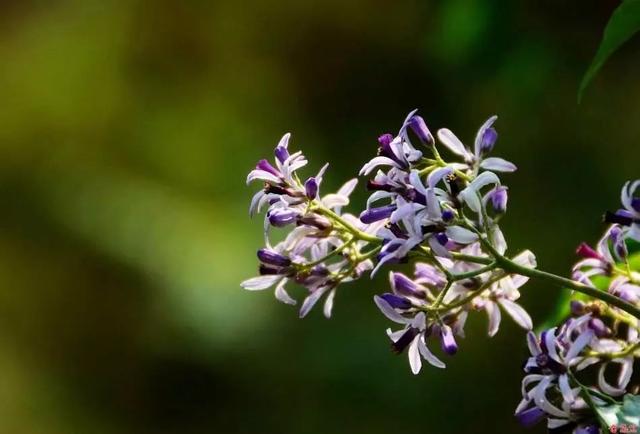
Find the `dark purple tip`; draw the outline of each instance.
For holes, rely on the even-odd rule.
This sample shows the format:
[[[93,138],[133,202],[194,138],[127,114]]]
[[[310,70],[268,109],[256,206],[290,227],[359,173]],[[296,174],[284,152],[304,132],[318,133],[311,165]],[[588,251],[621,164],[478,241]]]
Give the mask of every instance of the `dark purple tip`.
[[[525,427],[528,428],[533,426],[540,422],[545,416],[544,411],[537,407],[533,407],[514,414],[520,424]]]
[[[621,209],[615,212],[611,212],[607,211],[604,217],[604,221],[607,223],[618,224],[625,226],[630,226],[633,222],[633,215],[629,211]]]
[[[282,146],[277,146],[275,149],[274,153],[276,157],[280,162],[280,163],[284,163],[286,160],[290,155],[286,147]]]
[[[452,221],[454,219],[455,215],[453,211],[448,209],[445,209],[442,213],[442,220],[447,223]]]
[[[410,344],[418,333],[418,330],[414,328],[408,328],[402,336],[395,342],[393,342],[391,346],[393,351],[398,354],[402,353],[406,347]]]
[[[480,149],[483,154],[491,152],[497,140],[498,136],[497,131],[493,128],[487,128],[484,132],[482,138]]]
[[[631,199],[631,208],[633,208],[636,212],[640,213],[640,197],[635,197]]]
[[[394,205],[388,205],[383,207],[371,208],[364,211],[360,214],[360,219],[363,223],[368,224],[388,218],[395,211],[397,207]]]
[[[260,264],[259,269],[259,274],[262,275],[275,275],[280,274],[284,270],[281,268],[272,267],[262,264]]]
[[[497,186],[492,192],[490,197],[493,208],[495,212],[500,214],[505,212],[507,207],[508,196],[507,192],[507,188],[502,186]]]
[[[576,254],[581,257],[588,259],[596,259],[601,260],[603,259],[601,255],[595,250],[587,244],[583,242],[583,243],[580,244],[576,250]]]
[[[264,248],[257,251],[257,255],[260,261],[265,264],[278,266],[282,267],[286,267],[291,264],[291,260],[288,258],[272,250],[266,249]]]
[[[268,213],[268,218],[271,225],[275,227],[283,227],[295,222],[298,215],[297,211],[289,209],[276,209]]]
[[[393,137],[391,134],[387,133],[383,134],[378,137],[378,143],[382,146],[387,146],[393,141]]]
[[[408,121],[408,125],[420,140],[424,144],[428,146],[432,146],[436,143],[426,124],[423,118],[418,115],[413,115]]]
[[[256,168],[257,169],[265,171],[270,173],[274,175],[274,176],[281,177],[281,176],[280,172],[271,165],[266,159],[262,159],[257,163]]]
[[[318,184],[315,178],[314,177],[310,177],[305,183],[304,185],[306,194],[309,199],[315,199],[318,193]]]
[[[445,325],[440,328],[440,335],[441,347],[444,352],[449,355],[454,355],[457,353],[458,347],[454,336],[451,328]]]
[[[392,286],[396,292],[404,295],[416,297],[421,298],[427,298],[425,293],[420,286],[403,274],[396,272],[391,274],[391,278]]]
[[[408,299],[404,297],[389,293],[383,293],[380,297],[386,301],[391,307],[399,309],[404,310],[408,309],[412,307],[412,303]]]

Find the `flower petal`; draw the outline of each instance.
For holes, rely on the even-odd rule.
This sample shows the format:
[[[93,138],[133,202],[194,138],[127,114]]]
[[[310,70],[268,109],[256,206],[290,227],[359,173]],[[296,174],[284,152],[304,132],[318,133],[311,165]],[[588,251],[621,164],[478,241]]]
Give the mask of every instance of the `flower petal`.
[[[263,290],[268,288],[283,278],[283,276],[277,275],[266,275],[264,276],[260,276],[245,280],[241,283],[241,287],[247,290]]]
[[[517,167],[512,163],[508,161],[501,158],[495,157],[491,157],[485,159],[481,162],[480,167],[486,170],[489,170],[501,172],[512,172],[517,170]]]
[[[445,128],[438,130],[437,135],[442,144],[448,148],[452,152],[457,155],[461,156],[467,159],[471,156],[470,152],[466,148],[453,132],[448,129]]]
[[[499,302],[500,304],[509,315],[516,323],[526,330],[532,330],[532,321],[530,316],[525,309],[518,304],[510,300],[506,299],[500,299]]]

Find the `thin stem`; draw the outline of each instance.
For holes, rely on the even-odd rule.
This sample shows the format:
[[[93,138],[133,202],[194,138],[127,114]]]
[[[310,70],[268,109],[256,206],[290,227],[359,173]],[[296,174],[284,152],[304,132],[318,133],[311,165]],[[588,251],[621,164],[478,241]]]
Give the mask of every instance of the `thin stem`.
[[[383,240],[375,236],[362,231],[358,229],[346,221],[340,216],[331,210],[327,208],[322,206],[317,205],[312,207],[312,210],[329,218],[336,222],[342,226],[347,230],[352,233],[355,237],[361,240],[370,242],[381,243]]]
[[[457,281],[466,279],[478,276],[487,272],[494,270],[497,266],[497,262],[493,262],[488,265],[484,267],[478,269],[463,273],[453,274],[451,275],[453,281]]]
[[[603,301],[624,311],[640,319],[640,309],[633,305],[611,294],[558,275],[553,274],[545,271],[526,267],[516,263],[502,256],[497,256],[496,259],[500,267],[507,271],[533,278],[542,279],[554,284],[559,287],[572,289],[584,294]]]
[[[343,251],[348,247],[354,243],[356,239],[355,238],[351,238],[340,246],[333,250],[324,257],[312,262],[303,265],[304,268],[311,268],[322,263]]]

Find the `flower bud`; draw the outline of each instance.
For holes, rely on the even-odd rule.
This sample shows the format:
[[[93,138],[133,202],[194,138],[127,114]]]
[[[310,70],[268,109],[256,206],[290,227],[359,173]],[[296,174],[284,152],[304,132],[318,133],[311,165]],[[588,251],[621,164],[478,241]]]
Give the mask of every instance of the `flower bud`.
[[[592,330],[593,330],[596,335],[598,338],[602,338],[608,335],[609,331],[607,327],[601,319],[597,318],[591,318],[588,323],[588,327]]]
[[[490,127],[485,130],[482,137],[480,146],[480,150],[482,154],[486,154],[491,152],[497,140],[498,136],[497,132],[494,128]]]
[[[609,234],[609,239],[611,242],[613,251],[618,259],[621,261],[625,261],[628,254],[627,246],[626,245],[624,235],[621,228],[617,227],[612,227]]]
[[[423,118],[418,115],[414,115],[407,121],[408,125],[424,145],[428,146],[432,146],[436,143],[426,124]]]
[[[528,409],[519,412],[515,414],[515,416],[519,423],[526,428],[532,427],[544,419],[546,415],[544,411],[538,407],[535,406]]]
[[[577,300],[572,300],[570,303],[570,310],[572,315],[576,316],[580,316],[584,314],[585,312],[585,305],[586,304],[581,301]]]
[[[395,292],[408,296],[411,296],[421,298],[426,298],[426,294],[420,286],[403,274],[396,272],[391,272],[390,277],[391,285]]]
[[[453,355],[457,353],[458,347],[454,336],[451,328],[447,325],[443,325],[440,329],[440,337],[442,350],[449,355]]]
[[[408,309],[412,307],[412,303],[407,298],[390,293],[386,293],[379,296],[383,299],[392,307],[398,309],[404,310]]]
[[[290,155],[286,147],[284,146],[280,146],[280,145],[275,148],[275,149],[274,153],[276,157],[280,162],[280,163],[284,163],[289,157]]]
[[[312,200],[315,199],[318,193],[318,185],[317,181],[314,177],[310,177],[305,183],[304,185],[306,194],[308,198]]]
[[[393,141],[393,137],[391,134],[387,133],[386,134],[382,134],[382,135],[378,137],[378,142],[382,147],[387,146]]]
[[[383,207],[371,208],[364,211],[360,214],[360,220],[366,224],[370,224],[387,218],[398,208],[394,205],[388,205]]]
[[[282,208],[284,209],[276,209],[268,212],[268,217],[269,221],[272,226],[277,227],[283,227],[295,222],[298,215],[297,211],[290,209]]]
[[[258,250],[257,255],[259,260],[264,264],[273,265],[281,267],[286,267],[291,264],[291,260],[275,251],[268,249],[263,248]]]
[[[497,186],[490,194],[491,202],[494,209],[496,213],[501,214],[505,212],[507,207],[508,196],[507,192],[507,188],[503,186]]]
[[[581,257],[587,259],[596,259],[601,260],[603,259],[601,255],[595,250],[587,244],[583,242],[583,243],[580,244],[576,250],[576,254]]]
[[[455,215],[453,211],[448,209],[445,209],[442,213],[442,220],[447,223],[451,222],[454,219]]]

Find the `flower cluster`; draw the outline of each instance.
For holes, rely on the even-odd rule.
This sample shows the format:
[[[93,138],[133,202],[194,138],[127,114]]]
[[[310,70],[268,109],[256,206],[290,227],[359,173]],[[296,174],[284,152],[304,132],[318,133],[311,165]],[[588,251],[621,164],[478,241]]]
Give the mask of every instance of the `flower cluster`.
[[[570,310],[573,315],[560,326],[542,332],[539,337],[530,332],[527,339],[531,355],[525,366],[526,375],[522,383],[522,400],[516,411],[516,415],[523,425],[530,426],[546,418],[548,429],[562,428],[575,433],[599,433],[598,422],[593,406],[603,406],[628,393],[638,392],[630,383],[635,361],[640,357],[639,319],[616,307],[597,301],[586,302],[576,299],[571,301]],[[580,259],[573,268],[573,279],[577,282],[599,290],[605,291],[635,306],[640,306],[640,275],[630,266],[627,239],[638,239],[637,222],[640,199],[633,196],[640,182],[626,184],[622,191],[622,202],[625,208],[605,215],[605,221],[612,223],[594,248],[583,242],[576,251]],[[578,378],[586,370],[592,370],[597,377],[597,386],[585,387]]]
[[[324,315],[330,318],[337,285],[354,280],[373,267],[372,257],[376,251],[364,253],[362,249],[366,246],[366,240],[379,230],[381,224],[365,224],[352,215],[342,213],[342,207],[349,204],[349,196],[357,184],[357,179],[348,180],[335,194],[320,195],[320,188],[327,164],[317,174],[302,181],[296,172],[306,165],[307,161],[301,152],[289,153],[288,146],[291,134],[285,134],[276,147],[274,165],[263,158],[248,175],[247,182],[261,181],[264,187],[253,196],[250,208],[251,216],[268,206],[264,221],[265,247],[258,250],[257,255],[260,262],[259,276],[242,282],[242,287],[248,290],[260,290],[275,287],[275,297],[282,302],[293,305],[297,303],[287,292],[286,287],[289,282],[294,282],[306,288],[308,293],[301,306],[300,316],[304,317],[325,294]],[[278,228],[291,227],[292,229],[284,240],[272,246],[269,233],[272,227]]]
[[[528,280],[498,265],[498,258],[505,259],[507,244],[498,224],[507,207],[508,191],[496,173],[515,171],[515,165],[500,158],[488,157],[499,137],[493,125],[497,117],[490,117],[477,132],[472,149],[466,146],[449,129],[440,129],[435,136],[454,159],[448,162],[441,156],[434,138],[423,119],[413,111],[406,118],[396,135],[384,134],[378,138],[378,155],[365,164],[359,174],[373,175],[366,184],[371,193],[365,209],[356,216],[342,213],[358,180],[350,180],[335,194],[320,195],[320,189],[327,166],[303,181],[298,173],[308,162],[300,152],[290,153],[288,149],[290,135],[286,134],[276,146],[274,164],[261,159],[246,181],[261,181],[264,187],[254,195],[250,208],[251,216],[268,206],[264,221],[265,247],[258,251],[260,276],[244,281],[241,286],[252,291],[275,287],[276,299],[289,304],[297,303],[285,289],[289,282],[295,282],[306,288],[307,294],[300,311],[302,317],[326,294],[324,314],[330,316],[337,285],[355,279],[370,271],[373,277],[384,265],[416,261],[416,275],[412,278],[391,271],[391,291],[375,298],[376,304],[389,319],[403,325],[405,329],[390,334],[394,351],[400,354],[407,347],[412,371],[417,374],[421,366],[421,356],[434,366],[443,367],[443,363],[428,350],[426,343],[430,336],[439,338],[445,353],[452,354],[457,351],[456,337],[463,336],[465,319],[470,311],[484,310],[489,318],[489,335],[493,336],[498,330],[502,309],[525,329],[531,329],[531,318],[516,302],[520,295],[518,288]],[[509,260],[518,267],[535,268],[535,258],[531,252],[526,251]],[[292,229],[283,240],[272,246],[269,234],[272,227]]]

